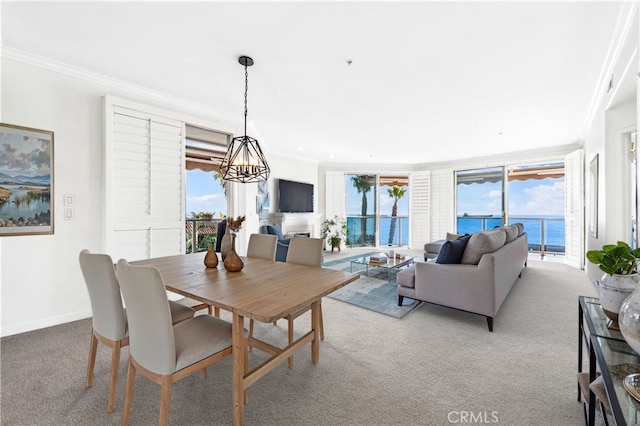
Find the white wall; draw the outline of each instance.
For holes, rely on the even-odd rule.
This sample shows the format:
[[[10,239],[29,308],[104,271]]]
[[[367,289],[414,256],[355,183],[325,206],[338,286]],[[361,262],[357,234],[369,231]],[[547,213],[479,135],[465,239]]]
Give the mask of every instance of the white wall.
[[[237,128],[238,116],[232,122],[228,117],[213,123],[210,111],[190,109],[176,102],[168,102],[155,94],[145,97],[142,90],[125,90],[116,82],[99,83],[92,75],[86,79],[67,74],[68,69],[57,72],[4,57],[2,61],[0,120],[6,123],[54,131],[54,234],[42,236],[16,236],[0,238],[0,335],[5,336],[59,324],[91,316],[90,303],[78,262],[78,253],[84,248],[97,252],[104,252],[103,220],[104,204],[103,183],[103,96],[109,94],[177,112],[176,118],[190,123],[233,133]],[[240,236],[239,251],[242,255],[248,234],[258,231],[258,219],[255,209],[256,184],[238,185],[233,202],[235,215],[244,214],[248,217]],[[316,183],[318,166],[267,154],[273,176]],[[74,220],[63,221],[63,194],[75,194]]]
[[[585,250],[599,249],[605,244],[610,244],[619,241],[630,242],[630,213],[628,172],[629,168],[622,138],[623,133],[636,129],[638,120],[637,101],[637,79],[636,74],[640,69],[640,61],[638,55],[639,40],[638,13],[637,8],[631,15],[627,26],[620,27],[620,36],[612,51],[617,53],[603,71],[603,81],[597,92],[601,97],[595,99],[593,118],[590,122],[584,144],[585,158]],[[595,188],[590,187],[590,163],[597,154],[599,158],[599,182],[597,190],[598,208],[598,234],[596,238],[589,234],[590,212],[589,201]],[[586,261],[586,271],[591,282],[600,279],[602,273],[596,265]],[[608,88],[610,80],[613,88]]]
[[[90,304],[78,264],[77,254],[83,248],[98,252],[102,247],[102,111],[101,98],[106,89],[79,80],[9,60],[2,59],[2,122],[54,131],[54,234],[41,236],[14,236],[0,238],[2,249],[0,280],[2,292],[1,326],[3,336],[87,317],[90,313]],[[75,194],[74,220],[63,220],[63,194]]]

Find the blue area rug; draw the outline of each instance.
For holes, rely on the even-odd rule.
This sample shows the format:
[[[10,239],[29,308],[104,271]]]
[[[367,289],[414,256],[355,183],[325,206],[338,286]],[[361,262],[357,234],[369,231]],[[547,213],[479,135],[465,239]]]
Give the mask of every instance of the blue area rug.
[[[353,272],[361,273],[361,278],[350,284],[332,293],[328,297],[397,318],[401,318],[423,303],[405,296],[402,307],[396,303],[398,299],[395,278],[395,271],[391,271],[391,284],[387,278],[387,271],[382,268],[369,267],[369,276],[367,276],[363,265],[353,265]],[[351,260],[378,252],[373,252],[324,263],[324,267],[350,272]]]

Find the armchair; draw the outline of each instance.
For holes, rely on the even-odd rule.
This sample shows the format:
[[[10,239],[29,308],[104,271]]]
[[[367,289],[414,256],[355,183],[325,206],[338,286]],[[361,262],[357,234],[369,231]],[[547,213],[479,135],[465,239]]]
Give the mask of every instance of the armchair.
[[[285,238],[279,225],[274,224],[272,225],[264,225],[260,226],[260,234],[267,234],[276,235],[277,237],[276,257],[275,261],[286,262],[289,245],[291,238]]]

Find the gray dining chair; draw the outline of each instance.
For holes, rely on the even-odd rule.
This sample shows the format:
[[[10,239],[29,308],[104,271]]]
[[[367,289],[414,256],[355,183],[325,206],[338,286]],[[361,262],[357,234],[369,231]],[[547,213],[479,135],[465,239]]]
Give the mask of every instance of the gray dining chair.
[[[129,322],[130,348],[122,425],[128,425],[132,403],[136,372],[161,386],[161,395],[159,421],[160,426],[168,424],[171,387],[173,383],[196,372],[202,371],[204,377],[208,366],[232,354],[232,324],[213,316],[202,314],[174,326],[171,319],[165,287],[161,274],[155,267],[130,265],[126,260],[122,259],[117,262],[116,272],[127,309]],[[249,362],[245,353],[245,366]]]
[[[278,239],[277,235],[263,234],[251,234],[249,240],[247,251],[247,257],[251,257],[275,261]],[[254,319],[250,319],[249,332],[249,336],[253,337],[254,327]]]
[[[79,262],[89,294],[92,310],[92,332],[87,370],[86,387],[91,387],[96,358],[98,342],[101,342],[112,349],[111,371],[107,409],[111,413],[114,409],[121,348],[129,345],[129,339],[127,313],[123,306],[119,284],[111,257],[105,254],[94,254],[85,249],[79,253]],[[178,323],[193,317],[195,312],[193,309],[175,302],[170,302],[170,308],[172,323]]]
[[[323,259],[323,250],[324,240],[318,238],[298,237],[292,237],[287,254],[286,262],[312,266],[322,267]],[[288,323],[288,336],[289,344],[293,344],[294,338],[293,332],[294,330],[294,320],[298,317],[311,309],[310,305],[298,310],[286,316]],[[320,311],[319,314],[320,319],[319,324],[321,340],[324,340],[324,333],[321,298],[319,304]],[[288,360],[289,369],[293,367],[293,355]]]
[[[249,239],[247,251],[247,257],[251,257],[275,261],[277,245],[277,235],[261,234],[251,234]]]

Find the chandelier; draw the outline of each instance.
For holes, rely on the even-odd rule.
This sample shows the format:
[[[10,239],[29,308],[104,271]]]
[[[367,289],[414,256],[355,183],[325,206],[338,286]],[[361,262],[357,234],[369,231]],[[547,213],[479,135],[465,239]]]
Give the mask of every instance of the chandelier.
[[[257,140],[247,135],[247,107],[248,75],[247,68],[253,65],[254,61],[249,56],[240,56],[238,61],[245,69],[244,123],[244,135],[242,136],[233,138],[224,157],[220,166],[220,172],[224,181],[231,181],[243,183],[249,183],[267,180],[270,173],[270,169],[264,156]]]

